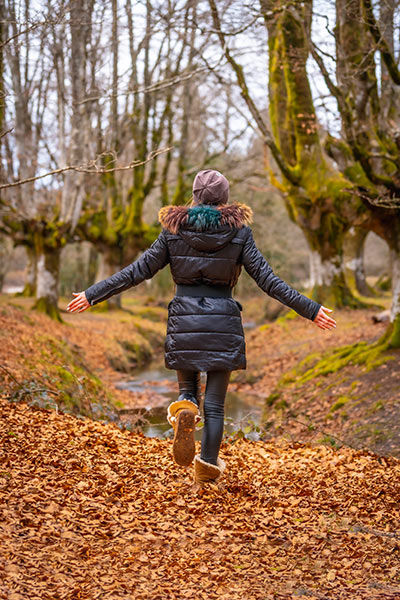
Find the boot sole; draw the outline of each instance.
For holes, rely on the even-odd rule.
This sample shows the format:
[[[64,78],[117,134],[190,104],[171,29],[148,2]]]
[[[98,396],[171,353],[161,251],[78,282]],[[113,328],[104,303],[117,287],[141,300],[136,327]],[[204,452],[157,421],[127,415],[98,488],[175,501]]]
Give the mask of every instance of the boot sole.
[[[173,444],[173,456],[176,463],[181,466],[189,466],[193,461],[195,453],[195,442],[194,438],[195,424],[195,416],[193,412],[189,410],[182,410],[178,415],[177,420]]]

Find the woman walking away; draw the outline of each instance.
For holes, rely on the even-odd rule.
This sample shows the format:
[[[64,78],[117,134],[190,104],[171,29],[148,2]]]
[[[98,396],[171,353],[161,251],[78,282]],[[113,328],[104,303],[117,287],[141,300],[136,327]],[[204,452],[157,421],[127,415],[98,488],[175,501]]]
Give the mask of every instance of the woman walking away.
[[[168,306],[168,320],[165,347],[165,366],[177,370],[180,396],[168,408],[167,418],[174,430],[173,456],[178,465],[187,466],[194,460],[196,482],[200,484],[218,480],[226,466],[218,456],[224,428],[224,403],[231,370],[246,369],[245,343],[241,317],[241,305],[232,298],[232,289],[236,284],[243,266],[264,292],[294,310],[303,317],[311,320],[322,329],[333,329],[337,324],[327,313],[332,311],[299,293],[275,275],[271,267],[257,248],[249,225],[253,211],[244,204],[229,204],[229,183],[222,174],[214,170],[203,170],[196,175],[193,186],[193,199],[190,206],[165,206],[159,212],[159,219],[163,228],[157,239],[141,257],[117,273],[79,293],[74,293],[75,298],[68,305],[69,312],[80,312],[112,296],[153,277],[156,272],[169,264],[176,287],[175,295]],[[200,455],[195,456],[194,430],[200,415],[200,372],[207,372],[207,379],[203,405],[204,421]]]

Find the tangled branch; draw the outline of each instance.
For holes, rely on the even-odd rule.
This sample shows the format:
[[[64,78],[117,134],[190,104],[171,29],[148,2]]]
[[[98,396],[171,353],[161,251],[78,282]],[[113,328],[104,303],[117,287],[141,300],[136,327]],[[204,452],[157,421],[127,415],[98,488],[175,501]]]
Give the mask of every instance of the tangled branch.
[[[172,147],[167,147],[162,149],[150,152],[144,161],[136,160],[124,166],[112,168],[104,168],[98,166],[98,160],[104,155],[101,155],[86,165],[71,165],[52,170],[44,174],[13,182],[0,185],[0,190],[3,189],[14,187],[39,180],[49,176],[63,173],[68,171],[72,171],[89,174],[95,174],[100,175],[113,172],[130,170],[144,165],[153,160],[160,155],[172,150]]]

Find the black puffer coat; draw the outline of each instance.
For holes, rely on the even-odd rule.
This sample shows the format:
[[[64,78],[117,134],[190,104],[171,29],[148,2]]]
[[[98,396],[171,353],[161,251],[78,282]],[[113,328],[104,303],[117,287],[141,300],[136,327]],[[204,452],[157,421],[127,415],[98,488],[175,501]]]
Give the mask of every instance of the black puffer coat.
[[[263,291],[293,309],[304,317],[313,320],[317,315],[320,305],[296,291],[274,274],[271,267],[256,247],[250,227],[251,209],[243,204],[214,207],[202,205],[190,208],[169,206],[162,209],[159,214],[163,229],[158,238],[140,258],[112,276],[88,288],[85,293],[90,304],[94,305],[151,277],[169,263],[174,282],[178,284],[190,285],[235,286],[243,266]],[[165,348],[165,365],[171,369],[187,369],[199,371],[246,369],[245,344],[241,316],[241,305],[231,297],[216,297],[179,295],[172,298],[168,308],[168,321]]]

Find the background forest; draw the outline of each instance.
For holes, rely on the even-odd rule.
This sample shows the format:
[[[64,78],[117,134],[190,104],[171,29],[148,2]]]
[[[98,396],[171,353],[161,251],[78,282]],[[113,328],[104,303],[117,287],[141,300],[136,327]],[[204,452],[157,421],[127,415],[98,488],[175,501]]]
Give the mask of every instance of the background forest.
[[[398,5],[394,0],[383,0],[375,5],[365,0],[298,2],[160,2],[2,2],[1,7],[1,184],[2,278],[11,287],[21,282],[13,270],[23,268],[22,253],[10,249],[23,247],[27,258],[23,294],[36,297],[36,307],[58,317],[58,292],[69,295],[72,287],[82,289],[133,261],[158,235],[157,211],[162,205],[189,201],[194,173],[204,167],[218,168],[231,179],[233,200],[247,201],[255,210],[255,234],[262,249],[280,275],[331,306],[361,306],[363,297],[374,293],[366,281],[363,260],[366,235],[372,231],[384,241],[370,240],[369,274],[392,276],[393,294],[391,321],[398,324],[399,300],[399,216],[398,199],[399,137]],[[158,278],[156,287],[171,287],[165,276]]]

